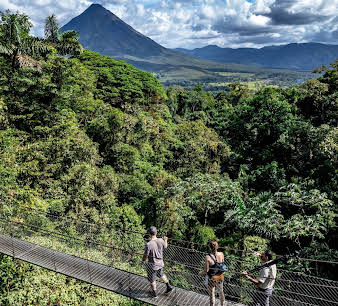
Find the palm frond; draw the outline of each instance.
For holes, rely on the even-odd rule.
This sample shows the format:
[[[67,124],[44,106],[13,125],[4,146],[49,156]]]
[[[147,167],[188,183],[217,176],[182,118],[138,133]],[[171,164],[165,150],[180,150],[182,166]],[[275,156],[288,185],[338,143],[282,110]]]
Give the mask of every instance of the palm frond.
[[[44,39],[34,37],[30,37],[22,42],[22,43],[19,50],[21,54],[24,54],[32,56],[41,55],[45,55],[51,52],[52,50],[51,46],[48,45]]]
[[[56,45],[56,48],[59,54],[64,55],[76,55],[82,53],[83,49],[81,45],[77,42],[73,43],[74,42],[61,42]]]
[[[12,45],[4,43],[1,43],[0,41],[0,54],[8,55],[12,54],[14,49]]]
[[[18,55],[17,60],[17,62],[20,68],[25,67],[33,67],[39,69],[37,70],[42,70],[42,66],[43,66],[41,61],[34,60],[32,57],[25,55]]]

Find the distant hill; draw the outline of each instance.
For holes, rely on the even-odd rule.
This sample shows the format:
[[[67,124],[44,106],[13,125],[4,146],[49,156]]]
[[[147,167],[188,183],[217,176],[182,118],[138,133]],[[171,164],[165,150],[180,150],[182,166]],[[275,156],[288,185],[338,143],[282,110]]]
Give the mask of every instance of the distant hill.
[[[235,78],[228,74],[225,78],[223,73],[250,73],[250,80],[261,80],[266,79],[273,83],[278,83],[282,80],[287,80],[287,82],[291,82],[301,79],[305,79],[303,75],[283,71],[271,70],[250,66],[228,63],[222,63],[199,59],[181,52],[165,48],[151,39],[140,33],[127,24],[111,12],[98,4],[93,4],[81,14],[73,19],[62,27],[62,31],[71,30],[76,30],[80,36],[80,43],[86,48],[104,55],[124,60],[132,64],[137,68],[154,73],[162,83],[166,85],[179,84],[184,86],[188,86],[197,82],[203,84],[211,82],[218,82],[223,83],[242,78],[236,74]]]
[[[237,49],[227,48],[221,48],[215,45],[209,45],[205,47],[189,50],[181,48],[175,49],[176,50],[186,54],[197,58],[216,61],[226,63],[234,63],[246,65],[253,65],[270,68],[279,68],[297,70],[312,70],[317,67],[325,64],[327,65],[338,58],[338,45],[329,45],[317,43],[294,43],[290,44],[277,46],[268,46],[260,49],[248,48],[241,48]]]
[[[81,14],[73,19],[61,28],[62,31],[71,30],[76,30],[80,36],[80,43],[86,48],[104,55],[111,56],[115,58],[125,59],[127,61],[146,70],[162,70],[164,66],[169,65],[178,66],[193,66],[201,68],[217,68],[219,64],[203,61],[176,51],[165,48],[151,39],[135,30],[111,12],[99,4],[92,4]],[[240,71],[248,69],[253,70],[249,67],[243,67],[238,65],[230,66],[221,66],[224,67],[234,68]]]
[[[74,18],[68,23],[62,27],[62,31],[71,30],[76,30],[80,35],[80,41],[82,45],[89,49],[100,53],[104,55],[127,55],[146,57],[159,55],[166,49],[149,38],[138,32],[115,15],[105,8],[98,4],[92,4],[88,9],[78,16]]]

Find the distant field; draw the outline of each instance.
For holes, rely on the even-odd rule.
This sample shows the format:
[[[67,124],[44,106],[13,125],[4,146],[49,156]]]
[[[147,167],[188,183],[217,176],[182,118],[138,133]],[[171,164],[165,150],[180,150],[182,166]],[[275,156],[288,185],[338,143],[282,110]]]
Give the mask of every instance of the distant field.
[[[187,88],[191,88],[200,83],[205,88],[216,91],[225,89],[229,83],[237,82],[246,83],[250,89],[255,89],[260,88],[263,84],[270,85],[285,86],[294,84],[298,84],[312,77],[310,73],[296,71],[277,69],[268,69],[260,67],[249,66],[233,64],[227,64],[202,60],[185,55],[181,53],[166,51],[168,52],[157,57],[152,57],[145,59],[129,56],[125,56],[120,58],[130,63],[138,68],[152,73],[164,86],[169,87],[175,85],[179,85]]]
[[[289,86],[287,85],[298,84],[312,77],[314,75],[290,71],[277,72],[265,71],[261,71],[257,73],[249,72],[215,71],[204,69],[199,69],[195,67],[172,67],[169,69],[163,69],[162,71],[156,72],[154,74],[164,86],[169,87],[173,85],[179,85],[188,88],[190,88],[197,84],[201,84],[205,88],[211,91],[224,90],[231,83],[237,82],[244,83],[252,90],[259,89],[266,85]]]
[[[248,86],[249,89],[252,90],[258,89],[263,87],[268,82],[261,80],[262,81],[258,80],[257,81],[241,82],[242,83]],[[227,87],[231,82],[211,82],[207,84],[211,87]]]
[[[245,73],[239,72],[241,73],[231,72],[217,72],[218,74],[222,76],[237,77],[241,77],[246,78],[253,77],[256,75],[253,73]]]
[[[178,67],[175,69],[171,69],[167,71],[159,72],[153,74],[162,82],[166,82],[174,80],[178,81],[181,80],[193,80],[195,81],[200,80],[204,80],[209,78],[212,79],[217,79],[217,75],[212,72],[205,71],[191,68],[183,67]]]

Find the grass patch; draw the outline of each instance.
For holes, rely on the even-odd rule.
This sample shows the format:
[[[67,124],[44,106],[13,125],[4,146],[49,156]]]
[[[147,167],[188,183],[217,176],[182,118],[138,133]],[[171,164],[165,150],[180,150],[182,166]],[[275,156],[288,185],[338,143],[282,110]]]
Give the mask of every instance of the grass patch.
[[[233,77],[237,77],[241,78],[239,77],[246,78],[255,77],[255,74],[253,73],[232,72],[217,72],[220,76]]]

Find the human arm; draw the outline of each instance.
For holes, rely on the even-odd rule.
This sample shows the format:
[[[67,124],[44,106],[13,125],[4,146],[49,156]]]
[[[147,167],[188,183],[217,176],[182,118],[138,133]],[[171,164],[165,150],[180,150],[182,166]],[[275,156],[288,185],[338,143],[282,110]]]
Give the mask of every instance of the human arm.
[[[164,236],[163,236],[163,238],[162,238],[164,242],[164,246],[163,244],[164,248],[166,248],[168,247],[168,237]]]
[[[224,253],[222,252],[220,252],[220,255],[221,263],[224,263]]]
[[[202,275],[206,275],[208,273],[209,269],[209,263],[208,256],[206,256],[205,261],[205,263],[204,268],[201,272]]]
[[[149,249],[147,244],[145,247],[145,249],[144,254],[142,258],[142,260],[143,262],[147,260],[149,253]]]
[[[257,280],[249,276],[247,272],[242,272],[242,275],[251,282],[257,286],[260,286],[258,285],[263,284],[258,280]]]
[[[260,273],[257,279],[255,279],[249,276],[247,272],[244,272],[242,273],[244,277],[248,279],[249,281],[253,283],[257,286],[258,286],[262,285],[269,276],[269,267],[265,267],[260,270]]]

